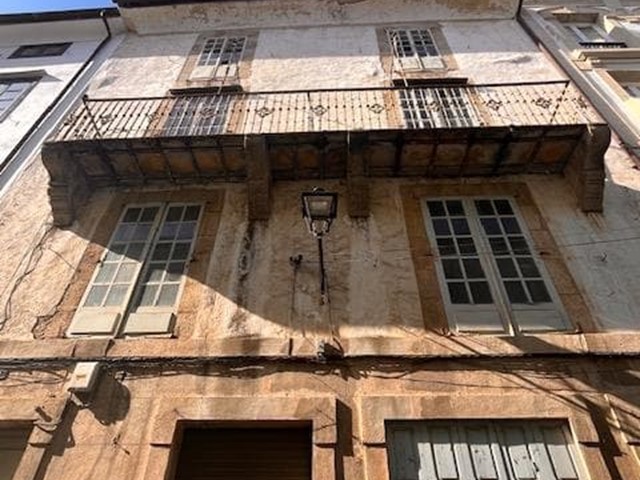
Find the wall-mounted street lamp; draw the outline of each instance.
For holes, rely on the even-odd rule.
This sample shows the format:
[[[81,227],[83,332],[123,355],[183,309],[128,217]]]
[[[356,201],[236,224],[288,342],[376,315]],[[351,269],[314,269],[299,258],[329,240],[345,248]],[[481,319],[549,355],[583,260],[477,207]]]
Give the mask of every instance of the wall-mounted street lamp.
[[[320,278],[321,303],[325,303],[327,295],[326,288],[326,275],[324,266],[323,243],[323,236],[329,232],[331,225],[337,214],[337,193],[331,192],[327,192],[320,188],[315,187],[311,192],[303,192],[301,197],[302,201],[302,209],[303,217],[310,233],[316,237],[318,244],[321,280]]]

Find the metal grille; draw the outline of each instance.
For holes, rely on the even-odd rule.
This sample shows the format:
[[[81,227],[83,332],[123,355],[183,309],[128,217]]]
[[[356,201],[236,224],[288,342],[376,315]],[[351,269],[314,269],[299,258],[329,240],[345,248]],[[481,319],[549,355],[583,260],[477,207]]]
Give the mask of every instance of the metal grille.
[[[224,128],[227,116],[228,108],[230,101],[230,97],[226,96],[201,96],[199,97],[178,97],[168,116],[164,134],[167,136],[192,136],[221,134]]]
[[[55,135],[54,141],[90,140],[100,138],[136,138],[201,135],[240,134],[264,134],[369,130],[443,128],[452,127],[577,125],[602,121],[583,99],[575,88],[566,81],[535,83],[421,87],[417,88],[383,88],[233,93],[165,97],[110,99],[87,99],[64,123]]]
[[[468,127],[479,124],[478,120],[466,91],[461,88],[452,87],[444,88],[413,89],[400,92],[401,106],[406,123],[409,128],[421,128]]]

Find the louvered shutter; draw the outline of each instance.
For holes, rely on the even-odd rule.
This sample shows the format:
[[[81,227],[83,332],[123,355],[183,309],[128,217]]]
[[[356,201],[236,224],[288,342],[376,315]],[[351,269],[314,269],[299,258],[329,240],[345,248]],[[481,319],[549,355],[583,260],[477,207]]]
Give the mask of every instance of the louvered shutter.
[[[124,315],[133,290],[139,276],[143,262],[146,256],[160,217],[161,205],[144,205],[142,206],[129,206],[123,213],[116,229],[94,273],[91,281],[83,297],[67,332],[70,335],[114,335]]]
[[[580,480],[578,470],[570,450],[564,425],[558,422],[466,421],[415,422],[390,422],[387,429],[387,439],[391,480]]]
[[[188,428],[183,433],[183,437],[177,461],[175,480],[312,480],[312,445],[310,428],[220,428],[210,429]]]

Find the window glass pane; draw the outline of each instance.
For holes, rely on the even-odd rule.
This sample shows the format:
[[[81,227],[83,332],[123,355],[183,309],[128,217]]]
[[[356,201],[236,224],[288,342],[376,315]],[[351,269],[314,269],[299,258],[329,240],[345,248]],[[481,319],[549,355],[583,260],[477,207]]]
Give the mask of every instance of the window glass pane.
[[[118,265],[117,263],[104,263],[100,265],[98,273],[95,279],[95,283],[109,283],[113,278],[117,269]]]
[[[451,235],[451,230],[450,230],[448,221],[445,219],[434,219],[432,222],[435,233],[438,236],[442,236]]]
[[[152,260],[164,260],[168,259],[171,251],[171,243],[158,243],[153,251]]]
[[[101,306],[108,289],[108,286],[92,286],[89,292],[85,301],[84,306],[90,307],[95,306]]]
[[[514,217],[501,217],[501,221],[504,231],[508,234],[517,234],[521,233],[518,223]]]
[[[180,281],[182,274],[184,270],[185,264],[184,262],[174,262],[169,264],[167,271],[167,274],[165,280],[168,282],[176,282]]]
[[[137,269],[138,265],[134,263],[125,263],[120,266],[114,282],[119,283],[127,283],[131,282]]]
[[[513,215],[514,213],[509,201],[507,200],[496,200],[493,202],[494,204],[498,215]]]
[[[461,237],[457,239],[458,248],[461,255],[476,255],[477,253],[474,242],[472,237]]]
[[[188,223],[182,223],[179,228],[177,238],[183,240],[192,238],[195,230],[196,226],[195,222],[190,222]]]
[[[174,260],[182,260],[187,259],[190,250],[191,244],[189,243],[176,243],[173,250],[171,257]]]
[[[171,284],[167,285],[164,285],[161,289],[157,304],[160,306],[171,306],[175,303],[178,291],[179,285],[175,284]]]
[[[451,220],[451,221],[455,235],[469,235],[470,233],[469,227],[466,219],[462,218],[455,218]]]
[[[437,201],[431,201],[427,202],[429,213],[432,217],[437,217],[446,216],[445,208],[444,207],[443,202]]]
[[[165,222],[178,222],[181,220],[184,209],[183,207],[171,207],[168,211]]]
[[[455,259],[443,259],[442,262],[445,278],[450,279],[456,279],[463,278],[462,270],[460,266],[459,260]]]
[[[155,296],[159,285],[153,284],[151,285],[145,285],[143,288],[140,301],[140,306],[149,306],[154,305],[155,300]]]
[[[105,302],[105,306],[119,306],[123,304],[126,294],[128,290],[128,285],[113,285],[110,289]]]
[[[137,222],[141,212],[141,208],[128,208],[123,218],[123,222],[132,223],[133,223]]]
[[[484,273],[481,265],[479,259],[475,258],[470,258],[468,259],[463,259],[464,268],[467,278],[471,279],[480,278],[484,278]]]
[[[519,281],[505,281],[504,284],[510,302],[514,304],[525,304],[529,303],[527,296],[521,282]]]
[[[494,211],[492,203],[490,200],[476,200],[475,202],[476,210],[480,216],[490,216],[494,215]]]
[[[145,277],[145,282],[158,282],[162,281],[164,275],[165,269],[165,263],[151,263],[148,268]]]
[[[540,273],[534,261],[531,257],[518,257],[517,260],[521,273],[523,277],[540,277]]]
[[[529,280],[525,282],[531,298],[534,303],[549,303],[552,301],[548,292],[547,288],[542,280]]]
[[[184,221],[194,221],[198,220],[200,210],[200,206],[188,206],[185,211],[184,217]]]
[[[127,251],[127,258],[131,259],[132,260],[142,260],[142,254],[144,249],[145,243],[131,243],[128,248]]]
[[[518,274],[514,263],[511,258],[497,258],[496,261],[500,274],[502,278],[517,278]]]
[[[463,282],[449,282],[447,284],[450,296],[450,300],[452,304],[469,304],[470,302],[465,283]]]
[[[456,250],[453,238],[446,237],[444,238],[438,238],[437,241],[438,249],[441,256],[456,255]]]
[[[179,227],[179,223],[165,223],[161,229],[161,233],[159,238],[162,240],[173,240],[177,233]]]
[[[501,237],[496,238],[490,238],[489,240],[491,248],[493,255],[505,255],[509,254],[509,248],[505,239]]]
[[[509,241],[512,251],[516,255],[526,255],[531,254],[526,241],[524,237],[519,236],[517,237],[509,237]]]
[[[493,218],[481,218],[481,222],[485,232],[488,235],[498,235],[502,234],[499,223],[498,223],[497,219]]]
[[[469,285],[474,304],[492,304],[493,301],[489,286],[487,282],[470,282]]]
[[[465,216],[464,211],[462,206],[462,202],[457,200],[451,200],[446,202],[447,210],[449,215],[452,216]]]

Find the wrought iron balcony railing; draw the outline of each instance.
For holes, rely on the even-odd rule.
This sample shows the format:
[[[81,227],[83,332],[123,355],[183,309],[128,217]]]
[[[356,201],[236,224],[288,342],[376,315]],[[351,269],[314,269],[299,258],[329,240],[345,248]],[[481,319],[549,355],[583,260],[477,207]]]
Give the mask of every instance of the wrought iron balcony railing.
[[[566,81],[535,83],[354,89],[206,94],[145,98],[84,99],[83,103],[64,123],[51,140],[56,143],[84,140],[266,134],[384,130],[403,130],[527,126],[573,125],[600,121],[598,116],[591,110],[575,88]]]
[[[580,42],[580,46],[581,46],[587,49],[593,49],[614,48],[627,48],[627,44],[624,42],[604,41],[599,42]]]

